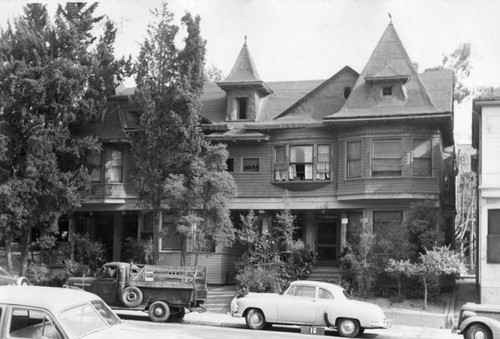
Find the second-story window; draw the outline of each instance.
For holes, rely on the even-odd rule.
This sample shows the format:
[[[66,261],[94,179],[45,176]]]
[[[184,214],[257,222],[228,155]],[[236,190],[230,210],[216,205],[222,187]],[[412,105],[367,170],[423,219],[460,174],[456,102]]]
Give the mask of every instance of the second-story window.
[[[386,86],[382,87],[382,95],[385,96],[392,96],[393,94],[393,87],[391,86]]]
[[[392,140],[373,140],[372,157],[372,177],[382,177],[401,176],[402,174],[401,164],[402,152],[401,139],[396,139]]]
[[[260,162],[259,158],[243,158],[242,162],[242,171],[245,172],[256,173],[260,172]]]
[[[238,97],[240,98],[236,98],[237,110],[237,119],[247,119],[247,110],[248,98],[244,97]]]
[[[107,154],[106,169],[105,178],[106,176],[106,182],[117,183],[121,183],[123,178],[122,179],[123,171],[123,151],[116,149],[110,149]]]
[[[305,145],[303,146],[290,146],[289,174],[290,180],[313,180],[313,145]]]
[[[329,180],[331,175],[331,171],[330,164],[331,163],[330,156],[330,145],[318,145],[317,152],[316,176],[317,180]]]
[[[88,155],[87,156],[87,166],[89,170],[90,177],[92,182],[101,182],[101,154],[100,152],[98,153],[92,153]]]
[[[432,166],[431,139],[413,139],[413,159],[412,172],[413,176],[428,177],[432,176]]]
[[[286,179],[287,174],[286,153],[286,146],[278,146],[276,147],[275,148],[275,152],[274,173],[274,177],[275,181],[285,181]]]
[[[360,141],[347,142],[347,164],[346,168],[347,172],[347,178],[360,178],[362,173],[361,162],[361,149],[362,143]]]

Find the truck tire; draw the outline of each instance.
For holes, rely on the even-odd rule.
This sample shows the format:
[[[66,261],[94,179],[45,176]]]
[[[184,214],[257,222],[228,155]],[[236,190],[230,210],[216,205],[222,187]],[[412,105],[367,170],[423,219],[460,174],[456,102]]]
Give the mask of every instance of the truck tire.
[[[170,309],[167,303],[163,301],[154,301],[149,307],[148,314],[151,321],[156,322],[166,322],[170,315]]]
[[[134,286],[129,286],[125,288],[124,289],[121,296],[121,301],[124,306],[129,307],[135,307],[139,306],[142,302],[143,300],[143,296],[142,292],[138,287]]]

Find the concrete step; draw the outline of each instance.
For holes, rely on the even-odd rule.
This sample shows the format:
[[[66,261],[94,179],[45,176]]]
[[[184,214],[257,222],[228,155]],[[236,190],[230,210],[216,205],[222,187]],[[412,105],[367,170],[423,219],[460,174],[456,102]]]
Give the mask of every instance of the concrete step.
[[[204,306],[206,309],[208,311],[216,313],[226,313],[230,311],[230,303],[232,299],[236,293],[236,285],[224,285],[222,286],[209,286],[207,293],[207,300]]]

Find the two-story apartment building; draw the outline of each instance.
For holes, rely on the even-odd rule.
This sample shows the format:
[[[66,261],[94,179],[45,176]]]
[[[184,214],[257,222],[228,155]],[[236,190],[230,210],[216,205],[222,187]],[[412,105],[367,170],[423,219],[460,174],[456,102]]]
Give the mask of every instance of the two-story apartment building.
[[[209,141],[226,143],[229,154],[228,169],[233,175],[238,187],[238,193],[230,206],[236,224],[240,215],[254,209],[265,230],[273,221],[273,216],[286,206],[297,218],[296,238],[301,238],[308,248],[318,253],[320,265],[337,266],[343,245],[354,234],[364,229],[375,232],[404,218],[412,202],[423,199],[431,200],[439,207],[447,231],[452,231],[454,212],[452,157],[444,149],[453,145],[453,73],[448,70],[431,70],[418,74],[391,21],[386,29],[361,74],[346,66],[326,80],[265,82],[260,78],[245,41],[229,76],[221,82],[206,84],[202,100],[202,127]],[[127,235],[146,237],[152,233],[152,223],[137,207],[137,198],[129,181],[130,163],[127,135],[136,128],[136,115],[129,99],[133,88],[118,93],[94,130],[103,142],[104,150],[100,159],[91,159],[94,166],[95,190],[70,223],[70,230],[89,233],[112,247],[113,260],[119,259],[121,242]],[[237,249],[217,248],[212,254],[202,258],[200,263],[207,266],[210,283],[222,283],[233,280],[234,260],[239,256]],[[159,243],[161,263],[179,265],[180,240],[170,236],[162,239]]]
[[[477,98],[473,100],[472,146],[477,150],[478,200],[478,224],[477,237],[478,241],[477,279],[479,285],[480,303],[500,304],[500,282],[498,278],[500,274],[500,158],[496,151],[496,147],[500,141],[500,92],[496,91]]]

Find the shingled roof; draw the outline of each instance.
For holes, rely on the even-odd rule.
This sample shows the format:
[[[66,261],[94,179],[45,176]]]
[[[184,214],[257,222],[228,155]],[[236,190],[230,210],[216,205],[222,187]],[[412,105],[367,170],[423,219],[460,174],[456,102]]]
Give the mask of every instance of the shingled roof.
[[[245,42],[228,77],[223,81],[216,84],[224,90],[230,90],[236,88],[254,88],[263,94],[267,95],[273,92],[260,78],[252,58],[249,51],[245,36]]]
[[[436,114],[444,111],[450,113],[440,101],[442,107],[437,108],[433,101],[407,53],[391,21],[379,41],[355,85],[343,108],[339,111],[324,118],[324,120],[332,122],[345,120],[350,121],[360,119],[367,120],[385,117],[390,118],[420,116],[424,114]],[[373,93],[373,87],[375,83],[381,84],[386,83],[400,83],[406,87],[406,98],[402,99],[395,97],[388,99],[381,100]],[[452,80],[446,87],[452,87]]]

